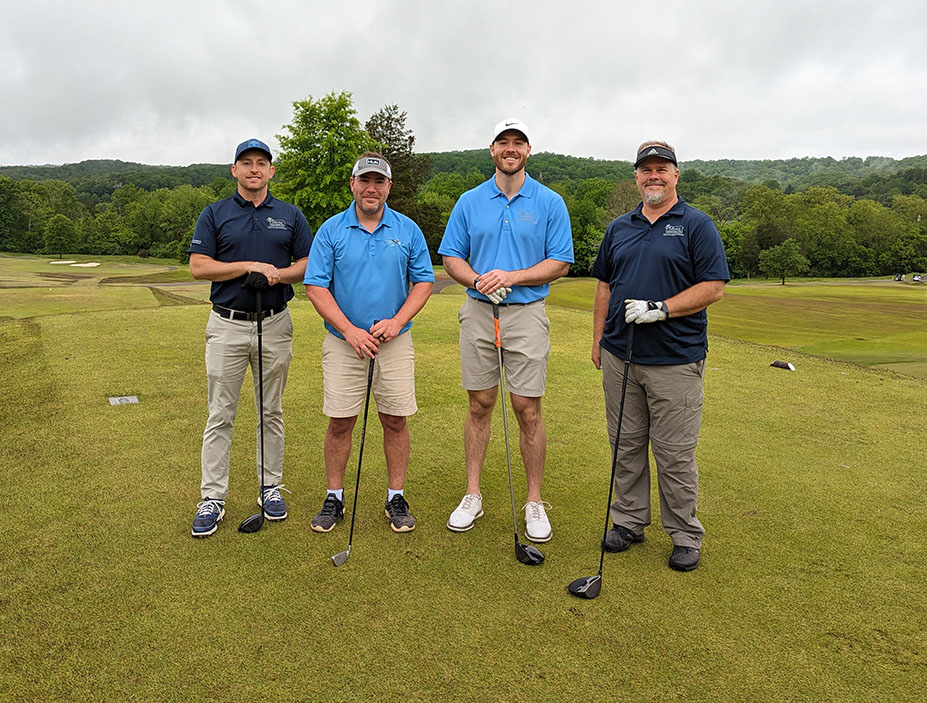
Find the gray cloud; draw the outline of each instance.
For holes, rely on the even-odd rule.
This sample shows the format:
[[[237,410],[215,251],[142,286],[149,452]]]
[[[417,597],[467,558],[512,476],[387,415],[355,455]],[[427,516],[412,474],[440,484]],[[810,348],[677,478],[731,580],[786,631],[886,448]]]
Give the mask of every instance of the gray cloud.
[[[167,0],[157,3],[39,1],[6,9],[0,32],[0,90],[6,106],[0,146],[0,164],[59,163],[98,157],[167,164],[229,161],[234,143],[253,135],[272,143],[292,116],[292,101],[344,89],[352,91],[361,121],[388,102],[405,109],[421,151],[486,147],[492,124],[504,116],[519,115],[532,127],[535,150],[626,160],[642,139],[659,136],[674,143],[683,159],[888,155],[898,158],[927,152],[924,88],[927,84],[927,45],[918,34],[927,19],[927,8],[911,2],[761,1],[750,5],[717,0],[636,5],[604,0],[435,3],[413,0],[346,5],[342,3],[292,0],[267,3],[256,12],[253,3]]]

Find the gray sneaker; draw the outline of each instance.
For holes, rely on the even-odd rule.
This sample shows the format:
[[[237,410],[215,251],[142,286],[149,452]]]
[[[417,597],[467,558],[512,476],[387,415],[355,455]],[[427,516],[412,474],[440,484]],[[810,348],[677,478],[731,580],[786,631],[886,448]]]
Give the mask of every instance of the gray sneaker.
[[[391,529],[395,532],[409,532],[415,529],[415,519],[409,512],[409,506],[407,502],[401,494],[396,494],[392,500],[386,503],[385,510],[386,516],[390,518],[390,523]]]
[[[344,503],[337,498],[334,494],[328,493],[322,507],[311,522],[311,529],[318,532],[329,532],[334,528],[338,520],[342,519],[344,514]]]

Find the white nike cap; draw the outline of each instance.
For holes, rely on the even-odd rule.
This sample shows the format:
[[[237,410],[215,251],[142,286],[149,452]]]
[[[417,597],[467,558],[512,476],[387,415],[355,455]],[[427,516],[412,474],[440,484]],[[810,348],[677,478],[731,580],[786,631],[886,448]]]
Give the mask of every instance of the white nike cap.
[[[499,135],[507,131],[512,130],[520,132],[524,135],[526,141],[530,144],[530,137],[527,125],[522,121],[516,118],[506,118],[495,125],[491,142],[495,142]]]

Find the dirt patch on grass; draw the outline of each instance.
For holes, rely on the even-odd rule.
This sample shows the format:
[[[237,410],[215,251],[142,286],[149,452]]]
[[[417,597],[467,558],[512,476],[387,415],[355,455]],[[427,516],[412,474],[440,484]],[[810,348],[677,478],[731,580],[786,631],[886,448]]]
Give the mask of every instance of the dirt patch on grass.
[[[183,296],[153,286],[149,287],[159,306],[202,305],[210,304],[209,302]]]

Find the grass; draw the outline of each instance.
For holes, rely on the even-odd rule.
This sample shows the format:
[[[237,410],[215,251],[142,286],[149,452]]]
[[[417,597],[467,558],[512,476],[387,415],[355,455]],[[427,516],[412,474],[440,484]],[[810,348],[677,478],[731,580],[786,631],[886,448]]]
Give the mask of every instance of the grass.
[[[927,286],[902,285],[887,280],[845,281],[833,280],[814,283],[790,283],[785,286],[767,283],[736,283],[726,286],[724,298],[709,309],[709,329],[712,334],[779,348],[779,355],[800,352],[903,373],[927,379]],[[551,303],[590,311],[596,282],[592,279],[565,279],[552,285]]]
[[[323,496],[320,350],[323,324],[303,298],[294,302],[295,353],[286,394],[288,520],[249,536],[236,533],[237,523],[256,510],[254,409],[245,386],[233,453],[228,515],[216,536],[200,542],[188,536],[198,491],[200,438],[205,417],[205,378],[202,360],[206,308],[195,303],[0,320],[8,379],[0,391],[0,509],[8,518],[0,538],[0,627],[0,700],[360,700],[918,701],[927,683],[925,559],[927,555],[927,390],[924,381],[797,353],[797,373],[767,366],[782,350],[723,337],[712,337],[700,448],[700,517],[708,529],[701,567],[684,575],[665,568],[671,543],[656,523],[645,542],[620,555],[606,555],[603,592],[594,602],[572,599],[565,584],[596,572],[609,466],[600,378],[588,360],[592,324],[588,311],[549,305],[553,345],[545,409],[549,440],[545,493],[555,532],[538,569],[514,561],[504,450],[497,412],[484,478],[484,516],[468,534],[451,534],[443,525],[464,488],[462,438],[465,398],[459,387],[455,294],[434,296],[415,322],[419,412],[410,422],[413,445],[407,494],[420,525],[411,535],[393,535],[384,518],[385,472],[378,422],[369,423],[354,546],[349,562],[336,570],[328,558],[346,547],[348,521],[326,536],[312,533],[308,524]],[[138,405],[109,406],[108,396],[138,395]],[[516,493],[523,494],[524,477],[516,470]]]

